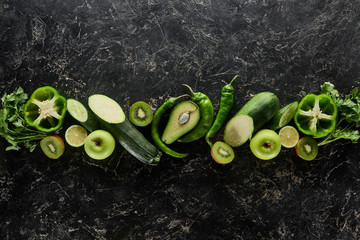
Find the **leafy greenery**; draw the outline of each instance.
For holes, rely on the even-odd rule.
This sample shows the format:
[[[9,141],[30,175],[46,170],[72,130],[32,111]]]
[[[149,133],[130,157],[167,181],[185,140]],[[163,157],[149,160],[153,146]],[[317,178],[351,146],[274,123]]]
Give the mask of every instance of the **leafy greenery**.
[[[7,94],[5,93],[1,99],[2,105],[2,109],[0,109],[0,136],[6,139],[10,145],[5,150],[17,150],[21,149],[21,144],[31,152],[34,150],[38,143],[38,141],[46,136],[46,133],[35,130],[28,127],[24,118],[24,106],[28,98],[28,96],[20,86],[15,93]]]
[[[333,84],[329,82],[325,82],[321,87],[321,93],[326,94],[332,97],[337,107],[338,113],[338,121],[336,127],[333,132],[320,142],[319,145],[324,145],[331,142],[335,141],[339,139],[346,139],[351,140],[352,143],[357,143],[360,138],[360,134],[357,129],[360,125],[360,93],[357,87],[353,89],[351,94],[345,95],[342,99],[339,93],[335,88]]]

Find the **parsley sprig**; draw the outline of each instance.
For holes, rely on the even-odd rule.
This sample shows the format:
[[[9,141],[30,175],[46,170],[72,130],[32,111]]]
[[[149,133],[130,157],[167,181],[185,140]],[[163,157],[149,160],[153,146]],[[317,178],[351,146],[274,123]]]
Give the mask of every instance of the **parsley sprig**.
[[[357,143],[360,138],[360,134],[358,129],[360,125],[360,93],[357,88],[354,88],[350,94],[341,97],[339,93],[335,88],[333,84],[329,82],[325,82],[321,87],[321,93],[331,96],[335,103],[337,107],[338,113],[338,121],[336,126],[333,132],[323,139],[318,145],[321,146],[340,139],[346,139],[351,140],[352,143]]]
[[[21,144],[31,152],[35,149],[40,139],[44,138],[48,134],[29,128],[24,118],[24,106],[29,96],[24,92],[23,88],[19,87],[15,93],[7,94],[5,93],[1,99],[2,105],[2,109],[0,109],[0,136],[6,139],[10,145],[5,150],[17,150],[21,149]]]

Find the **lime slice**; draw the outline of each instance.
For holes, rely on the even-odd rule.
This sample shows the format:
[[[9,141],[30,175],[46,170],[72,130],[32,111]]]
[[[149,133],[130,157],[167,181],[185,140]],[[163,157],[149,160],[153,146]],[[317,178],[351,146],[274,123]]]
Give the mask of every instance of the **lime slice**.
[[[285,126],[284,127],[280,129],[279,134],[282,146],[283,146],[287,148],[291,148],[295,147],[299,140],[299,134],[296,128],[292,127],[294,126]]]
[[[86,137],[87,137],[87,133],[86,129],[79,125],[72,125],[66,130],[65,135],[65,139],[68,144],[73,147],[79,147],[84,145]]]

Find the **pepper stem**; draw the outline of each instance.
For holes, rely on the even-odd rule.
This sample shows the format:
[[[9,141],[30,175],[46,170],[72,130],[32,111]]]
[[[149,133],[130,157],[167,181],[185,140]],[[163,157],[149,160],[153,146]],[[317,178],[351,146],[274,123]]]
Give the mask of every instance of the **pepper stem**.
[[[184,97],[188,97],[191,95],[187,94],[184,94],[179,96],[173,99],[176,101],[177,101],[182,98]]]
[[[195,94],[191,87],[190,86],[186,84],[181,84],[186,87],[190,90],[190,91],[193,96]]]
[[[235,79],[239,77],[239,75],[238,75],[234,76],[234,77],[228,85],[232,85],[232,83],[233,83]]]

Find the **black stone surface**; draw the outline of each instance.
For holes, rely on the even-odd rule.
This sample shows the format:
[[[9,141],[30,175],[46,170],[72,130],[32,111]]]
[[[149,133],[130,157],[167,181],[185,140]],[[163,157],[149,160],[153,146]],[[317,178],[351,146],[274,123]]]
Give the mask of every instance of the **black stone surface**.
[[[245,0],[146,0],[2,0],[0,4],[0,93],[10,92],[21,86],[29,93],[42,85],[50,85],[58,89],[64,96],[86,101],[88,96],[95,93],[103,93],[117,100],[127,114],[132,103],[141,99],[151,104],[155,111],[168,97],[180,95],[188,91],[180,84],[185,83],[207,94],[212,100],[216,113],[219,107],[220,89],[238,73],[240,77],[234,85],[236,96],[232,115],[254,94],[263,91],[271,91],[277,94],[283,106],[310,93],[318,93],[322,82],[331,81],[344,94],[359,86],[360,26],[360,2],[343,0]],[[279,156],[270,161],[258,161],[251,153],[247,145],[235,149],[236,158],[230,165],[220,166],[211,159],[209,147],[203,139],[193,143],[172,145],[175,150],[191,153],[187,158],[177,159],[164,155],[157,167],[147,166],[138,161],[119,146],[110,159],[101,162],[89,159],[82,149],[75,149],[67,146],[65,154],[58,160],[47,159],[38,147],[32,154],[26,151],[4,153],[3,143],[1,150],[0,175],[0,239],[284,239],[360,239],[359,145],[343,141],[321,147],[317,161],[307,162],[299,159],[293,150],[282,150]],[[148,127],[141,132],[151,140]],[[73,123],[68,115],[65,127]],[[221,131],[214,139],[221,139]]]

